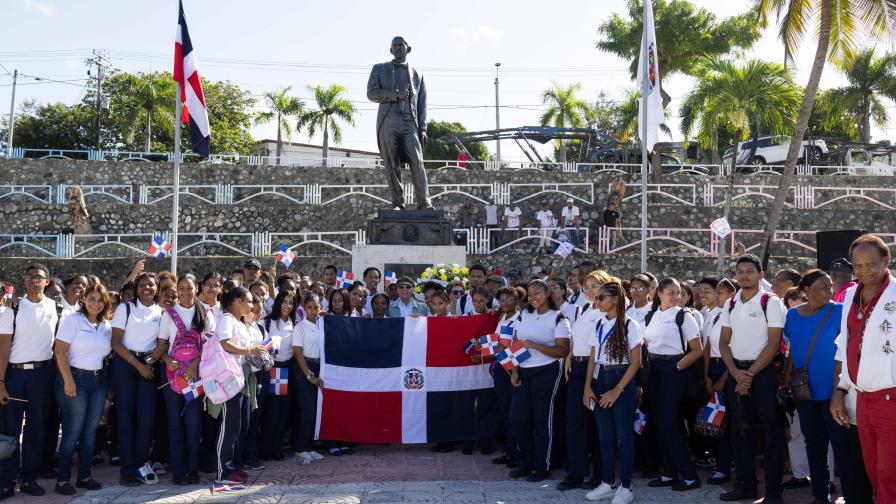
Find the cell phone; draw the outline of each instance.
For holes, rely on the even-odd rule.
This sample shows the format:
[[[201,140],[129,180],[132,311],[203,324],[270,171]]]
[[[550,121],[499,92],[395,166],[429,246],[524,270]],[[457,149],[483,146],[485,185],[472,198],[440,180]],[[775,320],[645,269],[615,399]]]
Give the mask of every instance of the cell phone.
[[[592,398],[590,398],[589,401],[589,409],[592,411],[594,411],[596,404],[595,400]]]

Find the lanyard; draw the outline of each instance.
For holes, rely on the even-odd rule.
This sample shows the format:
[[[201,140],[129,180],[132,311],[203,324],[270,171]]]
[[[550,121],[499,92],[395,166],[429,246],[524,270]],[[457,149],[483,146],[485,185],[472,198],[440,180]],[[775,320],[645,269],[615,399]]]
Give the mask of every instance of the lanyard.
[[[596,357],[595,362],[599,362],[602,351],[604,345],[612,334],[615,328],[615,325],[608,331],[606,335],[603,334],[603,324],[599,324],[597,333],[598,343],[598,352]]]

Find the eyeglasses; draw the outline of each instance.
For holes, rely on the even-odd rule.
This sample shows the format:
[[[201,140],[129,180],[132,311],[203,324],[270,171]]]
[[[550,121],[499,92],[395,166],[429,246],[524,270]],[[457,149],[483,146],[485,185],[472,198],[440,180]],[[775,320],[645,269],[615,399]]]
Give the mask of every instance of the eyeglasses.
[[[411,289],[413,287],[409,285],[398,285],[397,288],[401,290],[407,289]]]
[[[48,279],[46,278],[48,277],[41,275],[26,275],[25,279],[36,282],[40,281]]]
[[[597,301],[601,302],[608,298],[612,298],[616,297],[616,295],[608,294],[601,294],[596,297]]]
[[[630,290],[634,292],[644,292],[648,291],[648,287],[640,286],[636,287],[631,287],[631,289]]]

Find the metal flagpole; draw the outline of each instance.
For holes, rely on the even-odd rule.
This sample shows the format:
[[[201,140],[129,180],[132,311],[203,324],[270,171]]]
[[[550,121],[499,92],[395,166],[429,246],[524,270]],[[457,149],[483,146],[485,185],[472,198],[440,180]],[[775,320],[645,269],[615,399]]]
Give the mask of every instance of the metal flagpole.
[[[14,109],[18,69],[15,69],[13,74],[12,91],[9,116],[8,129],[8,156],[12,157],[14,133],[14,127],[15,113]]]
[[[181,140],[182,90],[179,84],[176,84],[176,96],[174,140],[175,145],[174,158],[173,191],[172,226],[171,245],[171,270],[172,274],[177,275],[178,235],[179,207],[179,183],[181,159]]]
[[[649,80],[647,51],[646,28],[642,36],[642,44],[640,57],[642,66],[641,101],[640,105],[641,145],[642,160],[641,167],[641,261],[640,268],[641,272],[647,272],[647,204],[648,192],[647,188],[648,160],[648,154],[646,146],[647,136],[647,88]]]

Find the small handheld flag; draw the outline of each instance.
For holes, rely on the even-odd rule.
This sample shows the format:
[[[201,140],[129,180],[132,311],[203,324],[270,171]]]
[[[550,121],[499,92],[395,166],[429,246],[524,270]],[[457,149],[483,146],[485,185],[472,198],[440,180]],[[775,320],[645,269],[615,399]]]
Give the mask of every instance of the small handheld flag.
[[[284,265],[286,269],[290,269],[289,268],[296,257],[296,253],[285,245],[281,244],[277,253],[275,254],[276,260]]]
[[[505,370],[510,371],[530,358],[531,354],[521,341],[512,344],[496,356],[499,362]]]
[[[274,367],[269,370],[270,379],[268,392],[274,395],[283,396],[288,395],[288,383],[289,379],[288,374],[288,368],[280,368]]]
[[[700,411],[699,419],[705,421],[718,427],[722,427],[726,413],[726,408],[723,397],[714,391],[707,405]]]
[[[482,356],[489,356],[498,354],[497,348],[499,344],[499,335],[496,333],[492,333],[492,334],[481,336],[480,341],[481,346],[480,351]]]
[[[271,336],[262,342],[260,346],[266,350],[269,353],[273,355],[279,355],[279,344],[275,345],[275,342]]]
[[[468,354],[475,346],[476,341],[475,339],[471,339],[462,348],[463,352]]]
[[[199,398],[204,392],[202,384],[200,380],[196,379],[182,388],[182,392],[186,402],[188,403],[195,399]]]
[[[246,488],[245,485],[239,483],[235,484],[214,483],[212,489],[212,493],[219,493],[224,492],[244,490]]]
[[[351,287],[355,279],[355,277],[352,272],[339,269],[337,272],[336,279],[341,288],[347,289]]]
[[[510,346],[513,339],[514,331],[510,326],[501,326],[499,329],[499,340],[500,344],[506,347]]]
[[[148,250],[149,254],[160,260],[164,259],[170,252],[172,247],[160,234],[155,234]]]
[[[634,432],[638,434],[643,434],[646,426],[647,420],[647,415],[641,411],[639,407],[635,411]]]
[[[387,287],[391,284],[397,282],[397,276],[395,272],[387,270],[385,270],[384,275],[384,286]]]

